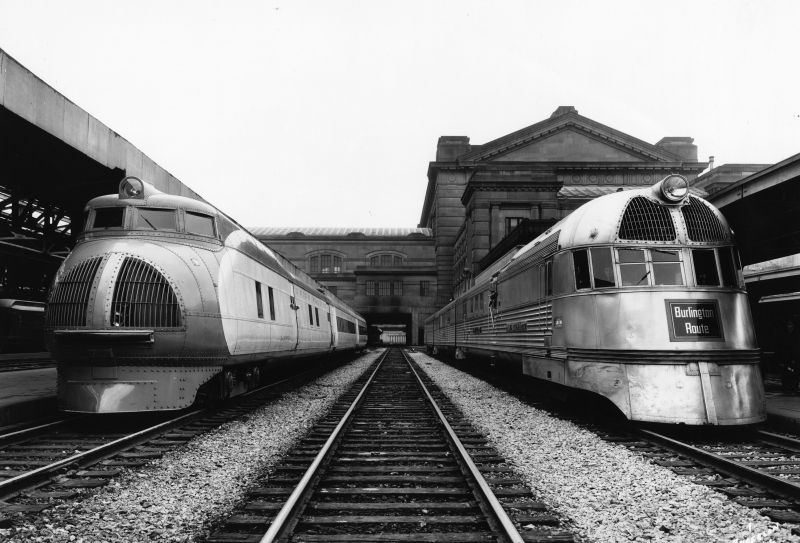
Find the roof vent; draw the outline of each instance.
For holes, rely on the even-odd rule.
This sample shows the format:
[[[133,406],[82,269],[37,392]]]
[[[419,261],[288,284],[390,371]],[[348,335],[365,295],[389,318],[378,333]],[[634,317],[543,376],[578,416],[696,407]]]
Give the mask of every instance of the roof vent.
[[[625,240],[658,241],[672,241],[676,239],[676,232],[669,209],[642,196],[638,196],[631,199],[624,212],[619,231],[619,238]]]

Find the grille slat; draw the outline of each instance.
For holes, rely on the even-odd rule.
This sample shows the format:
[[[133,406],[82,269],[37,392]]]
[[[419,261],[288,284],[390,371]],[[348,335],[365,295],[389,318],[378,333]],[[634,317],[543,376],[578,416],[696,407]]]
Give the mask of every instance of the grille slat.
[[[709,207],[700,200],[694,197],[690,197],[688,204],[682,207],[683,217],[687,227],[687,232],[688,238],[692,241],[704,242],[725,241],[729,239],[726,231],[721,222]]]
[[[96,257],[84,261],[64,273],[59,281],[55,284],[48,303],[46,323],[47,327],[64,326],[86,326],[88,305],[92,285],[103,257]]]
[[[654,241],[674,241],[677,236],[671,214],[667,208],[641,196],[636,196],[630,200],[623,215],[618,234],[620,239],[629,240]]]
[[[155,267],[139,259],[127,257],[122,264],[115,287],[112,300],[111,323],[114,326],[134,328],[168,328],[181,326],[181,311],[176,295],[166,279]]]

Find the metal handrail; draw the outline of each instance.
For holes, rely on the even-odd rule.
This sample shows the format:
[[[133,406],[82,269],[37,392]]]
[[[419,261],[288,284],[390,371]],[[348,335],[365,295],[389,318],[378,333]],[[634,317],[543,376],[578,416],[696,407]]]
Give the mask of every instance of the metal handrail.
[[[352,403],[318,453],[296,487],[282,507],[271,524],[268,530],[261,539],[259,543],[272,543],[285,528],[287,523],[301,499],[308,489],[311,481],[346,424],[383,363],[388,355],[389,349],[385,349],[383,356],[355,399]]]
[[[403,355],[422,388],[448,434],[455,445],[462,459],[483,495],[484,500],[488,503],[503,529],[507,538],[514,543],[523,543],[524,539],[518,531],[473,461],[470,455],[433,398],[417,372],[406,356],[404,351]]]

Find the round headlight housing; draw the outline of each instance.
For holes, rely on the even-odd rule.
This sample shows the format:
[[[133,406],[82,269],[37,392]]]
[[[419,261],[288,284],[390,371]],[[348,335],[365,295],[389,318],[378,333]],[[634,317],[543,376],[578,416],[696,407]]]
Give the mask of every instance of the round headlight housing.
[[[135,177],[127,177],[120,183],[119,194],[119,198],[135,198],[140,199],[144,198],[144,186],[142,181]]]
[[[678,202],[686,198],[689,192],[689,185],[687,179],[681,175],[673,174],[661,181],[661,194],[668,202]]]

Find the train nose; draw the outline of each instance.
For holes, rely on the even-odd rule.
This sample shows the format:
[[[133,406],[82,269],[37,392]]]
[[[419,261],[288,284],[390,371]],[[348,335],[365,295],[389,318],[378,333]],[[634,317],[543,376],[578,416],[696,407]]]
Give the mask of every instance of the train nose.
[[[129,328],[180,328],[183,322],[183,308],[176,290],[164,271],[158,268],[155,263],[130,254],[110,252],[103,255],[88,258],[66,269],[56,281],[48,305],[47,326],[52,329],[63,329],[55,335],[68,335],[78,329],[109,330]]]

